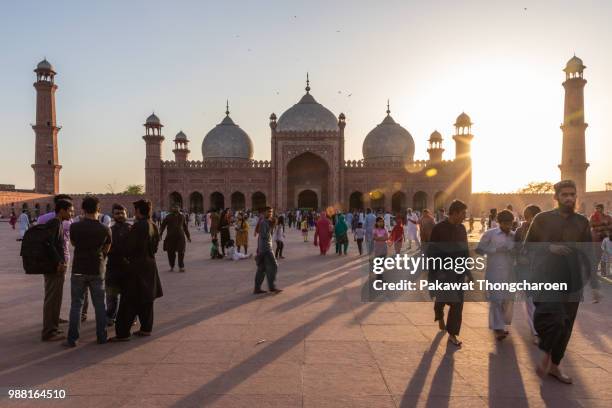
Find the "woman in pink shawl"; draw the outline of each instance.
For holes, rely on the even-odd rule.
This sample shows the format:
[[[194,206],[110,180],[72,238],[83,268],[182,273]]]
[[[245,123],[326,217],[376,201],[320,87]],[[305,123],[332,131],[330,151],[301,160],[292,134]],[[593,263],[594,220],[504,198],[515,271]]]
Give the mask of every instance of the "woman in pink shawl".
[[[332,225],[324,210],[320,215],[319,219],[316,223],[316,227],[314,239],[314,243],[315,247],[318,244],[320,248],[320,255],[326,255],[331,243],[332,236],[333,230]]]

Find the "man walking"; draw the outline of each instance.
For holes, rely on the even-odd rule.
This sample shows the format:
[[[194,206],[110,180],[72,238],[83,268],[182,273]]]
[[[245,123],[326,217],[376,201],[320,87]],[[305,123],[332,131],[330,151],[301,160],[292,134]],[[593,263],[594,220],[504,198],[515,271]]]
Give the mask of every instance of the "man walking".
[[[513,267],[514,263],[513,249],[514,245],[514,233],[512,229],[514,221],[514,215],[508,210],[503,210],[497,214],[498,227],[487,230],[482,236],[476,249],[476,253],[487,256],[485,279],[492,284],[516,282],[515,271]],[[489,302],[489,328],[494,331],[497,340],[502,340],[509,334],[505,327],[512,323],[514,299],[513,293],[506,291],[487,291],[487,298]]]
[[[112,240],[110,229],[99,222],[100,203],[96,197],[86,196],[82,202],[83,217],[80,222],[72,224],[70,228],[70,236],[74,251],[74,259],[71,280],[71,303],[68,338],[64,345],[68,347],[75,347],[79,338],[79,332],[81,320],[81,315],[85,294],[88,288],[91,295],[91,301],[94,307],[96,320],[96,334],[98,343],[102,344],[107,342],[104,278],[106,267],[106,257],[110,249]]]
[[[273,215],[273,209],[266,206],[262,220],[258,223],[258,243],[256,259],[257,270],[255,277],[255,283],[254,294],[258,294],[267,293],[261,288],[264,278],[267,278],[269,291],[273,293],[279,293],[283,291],[275,286],[275,282],[278,265],[272,247],[272,234],[274,226]]]
[[[160,239],[167,227],[167,233],[164,241],[163,248],[167,253],[170,267],[170,273],[174,270],[177,252],[178,254],[178,260],[179,272],[185,272],[184,259],[186,244],[186,239],[191,242],[190,234],[188,228],[187,217],[179,211],[179,207],[174,205],[171,210],[171,211],[165,218],[161,226]]]
[[[435,267],[430,270],[428,278],[430,282],[454,283],[459,282],[465,282],[466,278],[473,281],[471,273],[468,269],[463,273],[457,273],[452,266],[455,262],[446,262],[450,258],[454,260],[469,257],[469,251],[467,241],[467,232],[463,224],[467,210],[466,204],[459,200],[455,200],[450,204],[448,217],[435,225],[432,231],[430,242],[427,248],[426,256],[430,258],[442,258],[444,263],[434,262]],[[448,340],[457,347],[461,346],[461,342],[457,337],[461,329],[464,295],[463,290],[438,291],[433,293],[435,300],[434,309],[435,317],[440,329],[448,332]],[[447,304],[449,308],[447,320],[444,323],[444,308]]]
[[[538,374],[543,375],[548,374],[565,384],[572,384],[572,379],[561,371],[559,367],[570,339],[582,294],[583,283],[585,279],[590,279],[595,300],[599,301],[598,281],[595,275],[595,263],[591,251],[592,239],[588,218],[575,212],[577,193],[575,182],[571,180],[562,180],[554,185],[554,198],[557,202],[557,208],[537,214],[530,225],[525,241],[528,250],[533,256],[532,269],[536,282],[553,283],[566,283],[567,290],[540,292],[534,294],[534,325],[540,339],[539,348],[545,353],[537,369]]]

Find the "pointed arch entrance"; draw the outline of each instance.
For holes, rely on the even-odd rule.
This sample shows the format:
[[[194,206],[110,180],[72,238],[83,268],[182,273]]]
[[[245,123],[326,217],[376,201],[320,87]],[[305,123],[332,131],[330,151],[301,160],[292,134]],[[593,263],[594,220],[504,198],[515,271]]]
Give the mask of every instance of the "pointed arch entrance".
[[[287,208],[293,208],[300,207],[300,194],[305,191],[311,191],[307,193],[301,198],[308,204],[312,204],[315,196],[316,198],[316,204],[312,207],[303,207],[306,208],[322,208],[328,204],[329,198],[329,178],[330,170],[326,160],[315,154],[308,151],[297,156],[288,162],[287,167],[286,195],[287,204]]]
[[[297,200],[297,207],[303,209],[315,209],[319,208],[318,196],[316,192],[310,189],[306,189],[299,192]]]

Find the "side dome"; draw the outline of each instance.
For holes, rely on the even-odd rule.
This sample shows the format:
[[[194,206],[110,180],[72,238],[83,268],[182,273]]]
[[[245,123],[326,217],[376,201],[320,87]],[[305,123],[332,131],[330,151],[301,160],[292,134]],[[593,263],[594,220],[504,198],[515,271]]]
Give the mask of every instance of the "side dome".
[[[414,158],[415,146],[414,141],[411,135],[407,130],[397,123],[394,120],[390,115],[390,111],[387,109],[387,115],[382,122],[367,134],[362,147],[363,156],[365,160],[383,160],[412,162]]]
[[[217,125],[207,133],[202,143],[202,154],[204,160],[219,159],[241,159],[250,160],[253,156],[253,144],[248,134],[237,125],[233,121],[229,115],[229,111],[226,111],[226,117]]]
[[[291,107],[280,116],[277,122],[276,132],[297,132],[320,131],[339,131],[337,118],[329,109],[318,103],[310,93],[309,81],[307,76],[306,94],[301,98],[299,102]]]

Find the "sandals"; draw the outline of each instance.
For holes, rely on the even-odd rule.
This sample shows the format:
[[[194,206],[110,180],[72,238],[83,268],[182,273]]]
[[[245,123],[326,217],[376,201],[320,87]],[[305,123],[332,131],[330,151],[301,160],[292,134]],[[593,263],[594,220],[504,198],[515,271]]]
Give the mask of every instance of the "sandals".
[[[565,384],[572,384],[573,382],[572,378],[562,373],[557,371],[558,372],[549,371],[548,374],[549,375],[553,377],[559,381]]]
[[[456,336],[452,336],[452,335],[448,337],[448,341],[454,345],[458,347],[461,347],[462,343]]]

